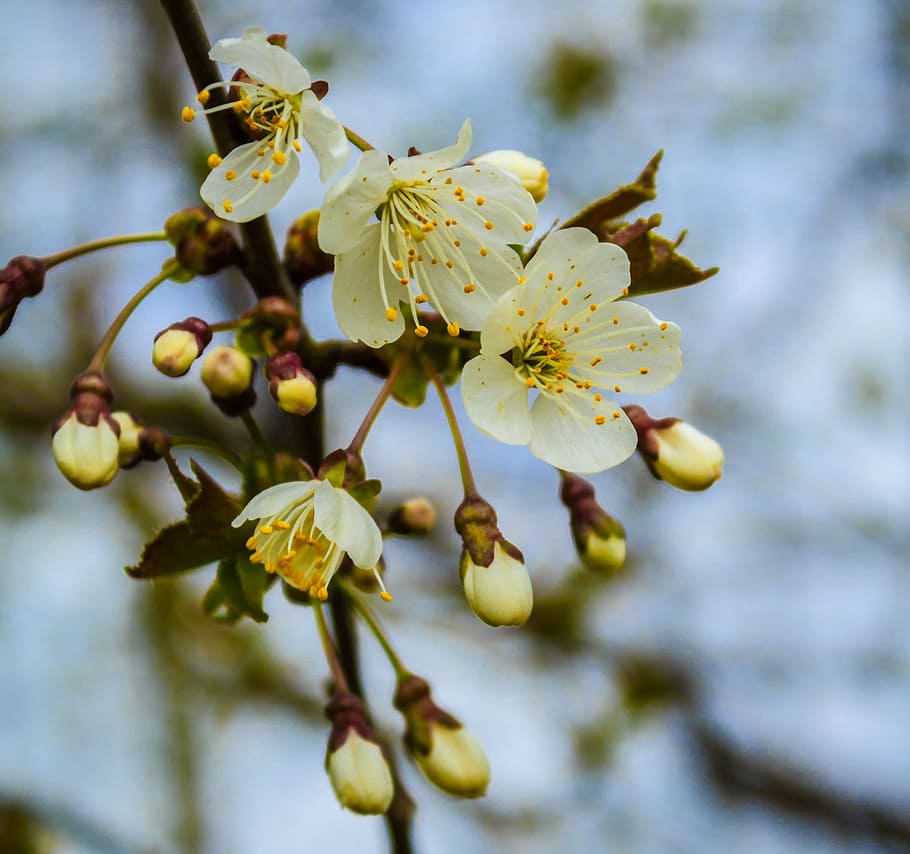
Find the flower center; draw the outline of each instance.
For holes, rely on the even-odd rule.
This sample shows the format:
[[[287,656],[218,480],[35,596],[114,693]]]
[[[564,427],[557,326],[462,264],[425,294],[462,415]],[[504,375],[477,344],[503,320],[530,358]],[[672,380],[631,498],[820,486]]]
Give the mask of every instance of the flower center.
[[[569,351],[565,341],[541,322],[526,332],[520,345],[512,350],[512,362],[518,374],[529,388],[537,388],[544,391],[564,392],[564,381],[572,381],[571,372],[575,354]]]

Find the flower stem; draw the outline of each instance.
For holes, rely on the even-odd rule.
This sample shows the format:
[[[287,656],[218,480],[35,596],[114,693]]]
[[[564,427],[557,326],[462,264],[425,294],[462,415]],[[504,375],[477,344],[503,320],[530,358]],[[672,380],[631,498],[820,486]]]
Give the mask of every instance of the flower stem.
[[[314,600],[312,604],[312,608],[325,654],[334,682],[334,688],[336,692],[346,692],[350,690],[346,678],[330,635],[328,627],[321,603]]]
[[[356,147],[361,151],[373,150],[375,148],[362,137],[355,132],[345,126],[344,129],[347,139]]]
[[[47,256],[42,259],[46,269],[50,269],[62,263],[86,254],[103,249],[127,244],[167,240],[167,235],[162,232],[151,232],[128,235],[121,235],[100,239],[75,246]]]
[[[179,435],[171,435],[171,447],[174,448],[178,447],[188,449],[193,448],[211,453],[219,457],[228,463],[238,471],[243,473],[240,458],[232,452],[204,439]]]
[[[349,451],[356,454],[360,452],[369,432],[382,408],[391,394],[393,388],[403,368],[408,354],[404,353],[395,362],[378,394],[357,430],[348,448]]]
[[[371,608],[352,590],[346,587],[345,591],[351,604],[375,636],[399,678],[409,672],[395,651],[385,632]]]
[[[176,263],[175,259],[171,259],[163,265],[161,271],[141,288],[136,293],[121,310],[103,337],[87,368],[88,372],[101,372],[108,356],[115,339],[134,310],[159,284],[168,279]]]
[[[274,455],[270,445],[264,434],[249,409],[241,412],[241,419],[250,434],[254,444],[262,455],[266,463],[270,479],[274,484],[277,480],[277,473],[275,467]]]
[[[436,388],[450,429],[458,458],[461,477],[466,497],[474,496],[478,494],[461,432],[446,388],[440,377],[435,372],[432,376],[432,381]]]

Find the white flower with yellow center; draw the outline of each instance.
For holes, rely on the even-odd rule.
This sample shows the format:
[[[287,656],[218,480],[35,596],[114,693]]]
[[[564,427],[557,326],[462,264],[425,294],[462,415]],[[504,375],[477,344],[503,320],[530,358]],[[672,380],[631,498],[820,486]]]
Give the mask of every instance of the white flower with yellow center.
[[[231,524],[238,528],[250,519],[259,519],[261,523],[246,544],[251,553],[250,562],[264,565],[266,571],[280,575],[287,583],[313,597],[325,600],[329,583],[347,554],[359,568],[375,571],[382,549],[381,533],[371,515],[348,493],[326,481],[314,480],[283,483],[268,488],[253,498]],[[392,598],[383,590],[383,598]]]
[[[207,160],[212,170],[199,191],[203,199],[221,218],[236,222],[245,222],[265,214],[279,202],[299,173],[298,152],[302,151],[301,136],[309,145],[319,161],[321,181],[327,181],[341,169],[350,154],[344,129],[331,109],[322,103],[311,88],[312,81],[308,71],[284,48],[270,44],[262,28],[247,28],[241,38],[222,39],[215,44],[209,54],[211,59],[242,69],[244,75],[229,84],[231,93],[236,93],[237,99],[201,112],[234,109],[247,129],[256,140],[239,146],[222,159],[215,153]],[[224,85],[217,83],[201,91],[196,99],[203,105],[210,99],[209,90]],[[196,111],[186,106],[183,112],[184,121],[192,121]]]
[[[481,332],[481,354],[467,363],[462,376],[462,393],[467,414],[483,432],[507,444],[528,444],[530,452],[562,470],[583,473],[597,472],[621,463],[634,452],[637,442],[636,430],[619,406],[604,395],[623,392],[641,393],[657,391],[671,382],[680,371],[679,327],[656,319],[645,307],[615,300],[629,293],[629,259],[620,247],[599,240],[587,229],[571,228],[549,234],[524,271],[525,281],[502,296],[491,309]]]
[[[434,152],[389,161],[387,155],[377,150],[364,151],[354,171],[328,188],[317,229],[321,249],[336,255],[333,300],[337,319],[345,335],[375,348],[398,338],[406,328],[399,304],[406,303],[418,336],[425,336],[429,330],[421,321],[417,307],[425,305],[439,312],[453,336],[461,329],[479,330],[493,301],[515,284],[520,273],[520,261],[508,244],[525,244],[534,229],[538,212],[532,197],[511,174],[485,163],[458,167],[471,145],[471,122],[465,121],[454,145]]]

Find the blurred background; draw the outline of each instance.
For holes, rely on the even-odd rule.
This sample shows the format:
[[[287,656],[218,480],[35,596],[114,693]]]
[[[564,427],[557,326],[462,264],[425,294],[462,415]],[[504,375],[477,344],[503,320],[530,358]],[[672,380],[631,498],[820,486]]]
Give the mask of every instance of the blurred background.
[[[600,503],[626,525],[631,559],[621,577],[599,580],[577,567],[555,473],[522,449],[498,445],[463,423],[480,490],[498,509],[503,532],[525,552],[538,596],[534,616],[524,630],[492,630],[475,620],[461,597],[451,515],[460,497],[456,462],[437,401],[416,412],[390,403],[365,448],[369,472],[384,480],[383,508],[416,493],[432,498],[443,521],[428,543],[393,541],[387,549],[388,581],[396,599],[382,610],[404,662],[433,683],[436,700],[475,731],[489,752],[494,775],[487,799],[459,803],[432,790],[410,764],[403,771],[418,805],[415,834],[418,852],[818,853],[910,851],[910,472],[908,342],[910,243],[910,4],[905,0],[658,0],[458,3],[346,2],[264,3],[210,0],[199,5],[213,41],[254,24],[289,35],[288,47],[332,87],[328,101],[342,120],[385,151],[430,150],[451,143],[465,116],[474,121],[474,152],[514,147],[545,160],[552,177],[542,227],[635,177],[654,152],[665,148],[655,204],[668,237],[688,228],[684,254],[722,272],[701,286],[644,299],[655,313],[682,326],[685,370],[673,387],[642,401],[655,416],[680,415],[720,439],[728,455],[724,478],[705,494],[683,494],[652,480],[637,459],[594,478]],[[25,852],[383,852],[383,823],[341,811],[322,770],[327,725],[321,715],[325,667],[309,614],[271,593],[268,624],[225,627],[206,618],[198,602],[214,570],[156,583],[133,581],[122,572],[158,525],[180,516],[181,504],[160,463],[124,472],[105,490],[83,495],[63,481],[50,459],[50,422],[68,406],[67,388],[122,303],[157,270],[167,251],[154,243],[90,256],[52,271],[42,296],[24,303],[0,345],[0,810],[0,851]],[[179,122],[193,88],[158,3],[32,1],[7,4],[0,69],[8,101],[0,131],[0,255],[45,254],[108,234],[156,230],[171,212],[194,203],[209,145],[204,125]],[[241,279],[224,276],[161,286],[131,320],[109,363],[118,403],[151,423],[248,442],[209,402],[195,371],[178,382],[158,375],[149,361],[153,334],[192,313],[220,321],[252,302]],[[325,391],[329,447],[347,443],[379,384],[374,378],[344,369]],[[365,684],[379,723],[394,740],[400,730],[387,663],[365,637]],[[271,217],[279,242],[294,216],[319,205],[323,190],[304,154],[302,177]],[[306,286],[306,312],[318,337],[337,337],[327,278]],[[232,472],[202,455],[199,461],[234,487]],[[272,400],[260,393],[261,419],[274,419]]]

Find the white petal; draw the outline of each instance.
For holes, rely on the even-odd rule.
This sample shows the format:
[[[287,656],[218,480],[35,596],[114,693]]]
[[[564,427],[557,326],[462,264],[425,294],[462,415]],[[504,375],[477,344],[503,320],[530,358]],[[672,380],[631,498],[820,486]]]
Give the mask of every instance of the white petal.
[[[373,217],[378,206],[386,200],[386,194],[394,179],[390,170],[387,155],[375,150],[370,150],[362,154],[353,172],[341,178],[328,188],[321,210],[318,231],[319,244],[323,251],[336,255],[352,248],[362,239],[364,230]]]
[[[493,355],[502,354],[521,344],[525,334],[531,327],[531,311],[535,295],[525,283],[514,286],[500,297],[490,310],[481,332],[481,353]]]
[[[525,244],[532,234],[538,217],[537,207],[531,195],[514,176],[503,170],[488,165],[476,164],[448,171],[431,182],[435,186],[445,187],[445,210],[465,228],[469,228],[484,240],[502,243]],[[459,201],[453,191],[457,186],[465,190],[464,201]],[[486,227],[487,222],[493,224],[492,230]],[[453,183],[444,184],[450,177]],[[477,203],[478,197],[483,203]]]
[[[300,131],[315,154],[320,165],[320,179],[323,183],[329,180],[343,168],[349,158],[350,150],[344,129],[332,110],[317,98],[312,91],[308,90],[301,93]]]
[[[311,496],[316,486],[317,481],[293,481],[275,485],[264,490],[252,498],[232,523],[232,527],[239,527],[245,522],[251,519],[260,519],[272,517],[295,504],[305,500]]]
[[[497,355],[480,355],[470,360],[463,369],[461,389],[466,412],[480,430],[498,440],[508,444],[527,444],[531,437],[531,424],[528,408],[528,388],[516,375],[511,364]]]
[[[618,406],[610,401],[597,402],[575,396],[562,398],[540,395],[531,409],[532,435],[529,447],[532,453],[554,466],[567,471],[581,473],[594,473],[618,465],[633,453],[637,445],[637,437],[634,427]],[[596,424],[594,418],[598,415],[604,415],[606,419],[603,424]],[[614,411],[620,414],[618,418],[613,418]]]
[[[294,56],[285,49],[267,42],[263,30],[251,28],[245,32],[243,38],[222,39],[213,46],[209,54],[211,59],[243,69],[248,76],[284,94],[295,94],[309,87],[311,83],[310,75]]]
[[[463,124],[453,145],[428,153],[394,160],[390,167],[396,179],[405,181],[416,180],[428,180],[435,172],[450,168],[464,159],[470,147],[472,138],[471,120],[467,119]]]
[[[355,499],[342,489],[334,487],[326,481],[320,481],[317,485],[314,498],[315,526],[330,540],[335,543],[350,556],[355,565],[361,568],[370,569],[376,566],[382,551],[382,538],[378,527],[372,517]]]
[[[398,311],[394,320],[389,321],[386,313],[387,305],[383,300],[380,284],[387,272],[385,263],[380,271],[380,223],[373,223],[367,227],[359,243],[351,249],[336,256],[333,284],[333,305],[336,317],[342,330],[351,340],[362,341],[372,347],[379,347],[400,337],[404,330],[403,312]],[[404,290],[395,279],[390,286],[391,291],[388,307],[397,308],[399,298]]]
[[[219,217],[235,222],[246,222],[267,213],[280,201],[299,173],[299,161],[295,152],[291,149],[287,150],[285,163],[279,164],[271,158],[271,151],[264,140],[251,142],[235,148],[208,176],[200,189],[200,195]],[[271,176],[268,182],[251,177],[254,170],[262,173],[267,170]],[[226,176],[231,171],[236,177],[228,181]],[[225,202],[229,203],[230,211],[225,206]]]
[[[611,388],[617,384],[624,392],[647,393],[657,391],[669,384],[681,371],[680,330],[677,325],[670,323],[663,324],[647,309],[635,303],[621,302],[605,306],[588,316],[596,322],[568,341],[568,347],[583,356],[576,363],[576,372],[581,378],[590,380],[601,387]],[[603,360],[595,366],[589,366],[590,359],[600,356]]]

